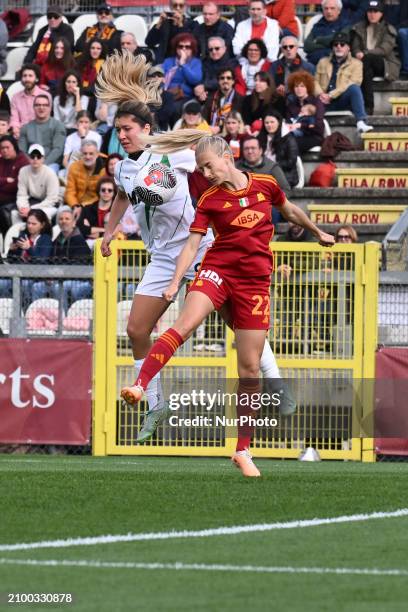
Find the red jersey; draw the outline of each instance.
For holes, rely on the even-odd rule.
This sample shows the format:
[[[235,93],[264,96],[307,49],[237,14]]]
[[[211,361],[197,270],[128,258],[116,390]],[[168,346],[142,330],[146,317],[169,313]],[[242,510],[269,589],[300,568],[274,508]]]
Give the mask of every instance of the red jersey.
[[[274,178],[268,175],[247,173],[249,181],[247,187],[240,191],[232,191],[220,186],[214,186],[204,192],[198,202],[195,218],[190,227],[190,232],[197,232],[205,235],[209,226],[213,227],[216,237],[215,241],[206,254],[204,259],[206,268],[212,264],[228,271],[229,275],[239,276],[251,274],[258,276],[266,275],[272,273],[273,260],[269,245],[274,233],[274,226],[272,222],[272,206],[280,207],[284,204],[286,197]]]

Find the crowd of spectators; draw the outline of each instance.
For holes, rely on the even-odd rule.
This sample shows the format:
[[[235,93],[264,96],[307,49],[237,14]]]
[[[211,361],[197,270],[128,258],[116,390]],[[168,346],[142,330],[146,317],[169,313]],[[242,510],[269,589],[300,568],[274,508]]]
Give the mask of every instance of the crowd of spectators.
[[[113,8],[103,3],[96,9],[95,24],[86,28],[75,42],[72,27],[63,21],[63,10],[58,6],[48,6],[47,21],[28,50],[19,77],[23,89],[9,98],[2,89],[0,101],[0,231],[4,236],[12,223],[26,221],[28,231],[10,247],[14,260],[27,261],[33,259],[36,245],[48,231],[39,231],[32,239],[28,230],[34,214],[42,211],[48,221],[59,223],[61,234],[50,247],[59,251],[71,223],[89,249],[101,234],[115,191],[112,175],[115,162],[125,156],[114,130],[115,104],[100,103],[95,96],[95,82],[106,58],[112,53],[127,50],[136,55],[143,54],[151,65],[150,78],[160,79],[163,105],[155,111],[158,129],[193,127],[223,136],[230,144],[240,168],[274,175],[285,190],[295,188],[298,182],[297,159],[314,147],[321,145],[324,137],[324,115],[327,110],[350,110],[355,117],[359,132],[370,131],[369,118],[374,112],[373,76],[391,81],[408,72],[408,17],[405,3],[385,0],[321,0],[322,16],[313,26],[302,47],[299,41],[299,22],[295,18],[295,0],[248,0],[247,6],[237,6],[232,22],[223,18],[218,5],[210,1],[202,6],[202,22],[188,17],[186,0],[170,0],[168,10],[163,11],[147,33],[144,47],[139,46],[133,33],[118,30],[114,24]],[[127,215],[133,236],[138,234],[129,209]],[[0,75],[3,61],[2,49],[3,34],[0,21]],[[75,249],[68,249],[70,259],[75,258]]]

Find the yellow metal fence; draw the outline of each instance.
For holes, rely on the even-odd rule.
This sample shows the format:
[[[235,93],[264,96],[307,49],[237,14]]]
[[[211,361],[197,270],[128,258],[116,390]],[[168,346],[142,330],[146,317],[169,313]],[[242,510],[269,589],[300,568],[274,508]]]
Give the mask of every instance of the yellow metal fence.
[[[298,402],[298,410],[292,418],[278,420],[278,427],[256,429],[252,450],[254,456],[296,458],[303,447],[314,446],[323,458],[374,461],[373,439],[362,436],[361,422],[365,421],[365,432],[372,413],[372,398],[361,380],[373,378],[377,328],[378,246],[375,242],[362,245],[338,245],[331,251],[313,244],[272,243],[276,271],[272,276],[270,342],[279,364],[282,376],[286,378]],[[115,241],[111,258],[103,259],[96,249],[95,299],[96,303],[95,324],[93,451],[96,455],[130,454],[145,455],[186,455],[223,456],[232,454],[235,444],[234,429],[212,424],[193,427],[161,425],[154,440],[140,447],[134,443],[143,419],[144,405],[139,409],[130,408],[119,399],[119,388],[134,381],[134,371],[131,347],[125,331],[134,290],[147,264],[147,256],[142,243]],[[191,387],[216,391],[217,387],[233,390],[237,375],[233,333],[222,321],[215,312],[196,334],[185,343],[161,373],[166,394],[191,391]],[[159,322],[154,334],[159,335],[174,322],[182,306],[185,291],[181,291],[178,301],[172,305]],[[183,416],[190,418],[203,414],[204,407],[191,404],[184,407]],[[221,414],[225,407],[217,405],[214,410]],[[274,413],[264,409],[261,416]],[[234,410],[226,407],[227,417]]]

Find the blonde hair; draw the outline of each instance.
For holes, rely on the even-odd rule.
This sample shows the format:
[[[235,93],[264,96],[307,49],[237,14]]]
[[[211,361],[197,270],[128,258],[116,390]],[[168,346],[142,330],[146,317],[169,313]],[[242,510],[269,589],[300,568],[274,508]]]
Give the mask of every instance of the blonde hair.
[[[169,132],[165,132],[153,135],[147,135],[141,134],[139,138],[143,144],[143,148],[148,148],[153,152],[164,154],[169,154],[190,148],[195,145],[196,157],[208,150],[213,151],[217,156],[229,155],[233,161],[233,154],[227,142],[221,136],[215,135],[210,136],[201,130],[193,129],[178,129]]]
[[[123,50],[120,55],[116,49],[114,54],[108,57],[103,64],[96,81],[95,89],[97,97],[104,102],[120,104],[124,102],[134,101],[148,105],[161,106],[160,82],[156,79],[148,78],[147,74],[152,64],[147,63],[145,56],[141,55],[133,56],[133,54],[127,50]]]

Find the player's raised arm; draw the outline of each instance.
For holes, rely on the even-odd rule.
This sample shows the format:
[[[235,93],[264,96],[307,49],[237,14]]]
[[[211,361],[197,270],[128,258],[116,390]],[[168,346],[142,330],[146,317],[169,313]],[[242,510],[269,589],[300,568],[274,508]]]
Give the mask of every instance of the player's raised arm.
[[[170,285],[164,290],[163,295],[168,301],[172,301],[173,297],[177,293],[180,283],[184,277],[187,270],[189,269],[197,254],[203,235],[202,233],[192,232],[177,259],[177,265]]]
[[[290,221],[310,231],[322,246],[332,246],[335,242],[334,236],[319,229],[310,219],[301,208],[290,202],[286,199],[283,205],[279,210],[284,218],[288,221]]]
[[[101,252],[103,257],[107,257],[111,255],[110,243],[112,239],[114,230],[122,218],[129,205],[129,201],[125,192],[121,190],[119,190],[113,202],[111,209],[109,218],[104,236],[101,245]]]

